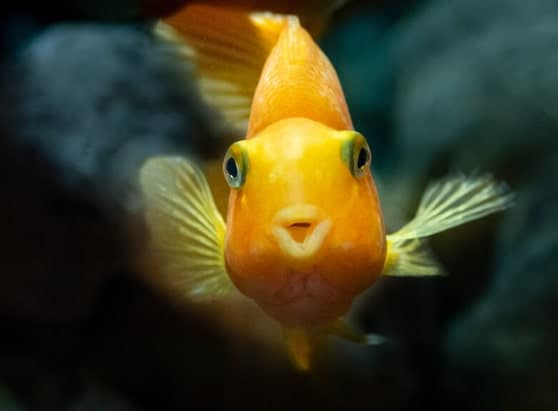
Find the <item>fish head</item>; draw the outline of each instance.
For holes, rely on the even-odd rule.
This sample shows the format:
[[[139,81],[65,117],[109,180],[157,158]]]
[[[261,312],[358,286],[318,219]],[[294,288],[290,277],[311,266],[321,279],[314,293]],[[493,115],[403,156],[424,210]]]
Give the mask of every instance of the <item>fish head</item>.
[[[383,219],[375,186],[370,170],[371,153],[364,137],[353,130],[337,131],[318,122],[303,118],[291,118],[278,121],[258,133],[257,137],[235,143],[231,146],[224,160],[223,169],[231,188],[227,217],[227,232],[225,242],[225,260],[230,277],[240,291],[253,299],[270,315],[286,325],[295,326],[313,326],[328,322],[343,314],[349,309],[354,297],[370,286],[382,271],[386,249]]]

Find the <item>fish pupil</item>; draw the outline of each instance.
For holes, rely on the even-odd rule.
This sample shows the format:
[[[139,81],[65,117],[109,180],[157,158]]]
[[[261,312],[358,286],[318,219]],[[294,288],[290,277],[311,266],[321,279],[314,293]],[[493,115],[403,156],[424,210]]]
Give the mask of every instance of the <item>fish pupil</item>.
[[[236,179],[238,176],[238,169],[237,164],[234,158],[230,157],[227,161],[226,166],[226,170],[228,174],[231,179]]]
[[[358,169],[360,169],[364,168],[368,161],[368,153],[366,149],[365,148],[361,148],[358,155],[357,164]]]

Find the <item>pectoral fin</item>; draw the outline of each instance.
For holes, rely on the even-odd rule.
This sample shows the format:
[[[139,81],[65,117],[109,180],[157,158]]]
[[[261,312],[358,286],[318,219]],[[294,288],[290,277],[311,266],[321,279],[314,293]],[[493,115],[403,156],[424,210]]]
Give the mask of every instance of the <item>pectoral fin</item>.
[[[174,292],[193,300],[204,300],[213,299],[228,294],[233,286],[225,270],[224,255],[224,246],[225,224],[215,205],[206,181],[201,171],[186,159],[178,157],[157,157],[147,160],[140,172],[140,184],[144,196],[146,221],[149,230],[150,240],[147,254],[149,277],[158,284]]]
[[[397,232],[387,236],[388,250],[384,270],[384,275],[397,276],[424,276],[442,274],[441,268],[430,255],[422,239],[471,221],[508,208],[513,204],[514,194],[510,192],[506,185],[495,181],[490,175],[469,177],[458,175],[431,184],[424,193],[417,212],[414,218]]]

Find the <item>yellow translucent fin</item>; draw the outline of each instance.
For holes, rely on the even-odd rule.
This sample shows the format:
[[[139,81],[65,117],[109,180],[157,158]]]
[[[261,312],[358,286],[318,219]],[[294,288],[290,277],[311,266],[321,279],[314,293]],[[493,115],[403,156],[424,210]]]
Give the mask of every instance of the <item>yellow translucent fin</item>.
[[[225,270],[224,255],[224,246],[225,224],[215,205],[208,185],[201,171],[184,158],[176,157],[157,157],[148,160],[140,170],[140,183],[145,202],[146,220],[150,236],[149,259],[150,275],[152,279],[166,288],[182,294],[193,300],[208,300],[227,294],[233,286]]]
[[[388,235],[386,260],[383,271],[384,275],[395,276],[427,276],[440,275],[444,273],[442,268],[436,260],[432,256],[423,240],[416,239],[410,240],[393,238],[393,235]]]
[[[319,34],[324,29],[331,14],[337,9],[347,2],[347,0],[256,0],[205,0],[197,2],[222,7],[242,9],[248,12],[253,11],[269,11],[275,13],[296,15],[300,18],[303,25],[315,36]]]
[[[263,66],[281,31],[288,20],[297,17],[265,13],[251,13],[245,10],[219,6],[193,3],[185,6],[176,13],[161,21],[155,27],[156,34],[174,45],[177,56],[190,63],[194,70],[197,83],[202,96],[207,103],[219,111],[235,130],[241,133],[246,132],[253,97]]]
[[[505,184],[497,182],[489,175],[467,177],[463,175],[458,175],[430,184],[423,195],[415,217],[398,231],[387,236],[388,250],[383,274],[394,276],[431,275],[441,274],[441,268],[430,256],[421,239],[508,208],[513,204],[514,196]]]
[[[325,326],[313,329],[295,328],[288,328],[284,329],[284,333],[287,351],[291,360],[297,369],[305,372],[309,371],[312,365],[312,359],[318,351],[324,348],[327,336],[335,336],[350,342],[358,344],[371,346],[385,343],[387,339],[381,336],[373,334],[365,334],[348,325],[343,319],[339,319]]]
[[[324,328],[323,331],[325,334],[335,336],[354,343],[365,345],[379,345],[386,341],[384,337],[374,334],[366,334],[352,327],[343,319],[339,319]]]
[[[291,360],[297,369],[305,372],[310,370],[312,357],[316,343],[316,337],[314,336],[308,331],[304,329],[294,328],[290,329],[285,329],[285,340],[288,354]]]

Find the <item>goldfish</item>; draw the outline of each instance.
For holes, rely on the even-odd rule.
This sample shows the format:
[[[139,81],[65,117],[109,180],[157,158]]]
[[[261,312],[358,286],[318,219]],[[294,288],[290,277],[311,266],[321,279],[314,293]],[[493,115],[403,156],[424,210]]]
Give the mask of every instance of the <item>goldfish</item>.
[[[386,232],[380,201],[371,169],[372,152],[365,137],[354,129],[342,88],[334,67],[296,15],[247,10],[218,4],[192,2],[157,24],[157,34],[175,47],[178,55],[191,64],[202,98],[245,137],[232,143],[224,155],[222,170],[229,192],[226,221],[216,207],[211,189],[203,172],[192,160],[179,156],[161,156],[148,159],[140,170],[139,181],[144,198],[146,222],[150,235],[149,257],[158,276],[175,279],[186,299],[193,301],[214,301],[236,292],[255,302],[260,309],[283,329],[287,351],[298,369],[309,371],[316,348],[328,335],[339,336],[357,343],[369,344],[370,336],[350,326],[345,319],[356,299],[384,276],[429,276],[441,274],[442,269],[425,246],[426,237],[505,209],[512,205],[514,196],[504,183],[499,183],[491,175],[455,175],[432,183],[427,187],[413,219],[393,234]]]

